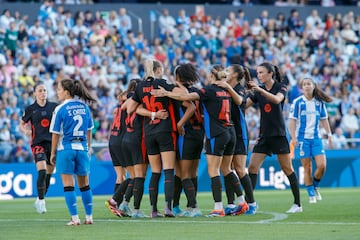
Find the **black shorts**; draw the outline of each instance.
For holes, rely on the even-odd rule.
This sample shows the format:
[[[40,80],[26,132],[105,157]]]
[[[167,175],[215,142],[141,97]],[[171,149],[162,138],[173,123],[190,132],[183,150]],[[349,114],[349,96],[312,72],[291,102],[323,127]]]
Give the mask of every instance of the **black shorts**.
[[[147,135],[145,137],[145,142],[146,150],[148,155],[156,155],[161,153],[162,152],[172,151],[176,151],[177,141],[177,137],[175,132],[162,132],[162,133]]]
[[[249,140],[248,139],[244,139],[241,137],[237,137],[236,139],[236,143],[234,153],[234,155],[247,155],[248,153]]]
[[[199,134],[187,134],[186,132],[185,136],[179,136],[178,140],[179,158],[181,161],[182,159],[189,160],[199,160],[203,149],[204,136],[204,132],[202,131],[201,130]]]
[[[234,154],[235,144],[236,144],[235,131],[233,127],[231,127],[226,131],[210,139],[206,139],[205,148],[206,154],[220,156],[228,155],[232,155]]]
[[[271,137],[262,137],[258,138],[253,150],[254,153],[262,153],[266,154],[270,156],[273,154],[285,154],[290,153],[289,141],[288,140],[285,136],[275,136]]]
[[[123,152],[122,145],[118,144],[109,144],[109,152],[112,160],[113,166],[118,166],[125,167],[125,158]]]
[[[36,163],[40,161],[46,161],[47,165],[51,165],[50,161],[51,149],[51,142],[43,142],[31,147],[34,158]]]
[[[123,148],[123,153],[125,160],[126,167],[129,166],[133,166],[139,164],[144,164],[146,163],[143,157],[144,156],[142,151],[144,150],[138,148],[141,147],[141,142],[135,142],[125,141],[124,140],[122,150]]]

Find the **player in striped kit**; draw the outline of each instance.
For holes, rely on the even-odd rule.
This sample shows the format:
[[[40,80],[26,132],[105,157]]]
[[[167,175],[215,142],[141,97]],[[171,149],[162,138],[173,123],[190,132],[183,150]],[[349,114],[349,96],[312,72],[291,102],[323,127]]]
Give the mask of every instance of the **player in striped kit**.
[[[303,90],[303,95],[295,99],[292,105],[289,118],[290,118],[290,122],[289,126],[291,135],[291,141],[296,147],[296,151],[299,155],[304,169],[304,179],[308,194],[310,203],[315,203],[319,200],[322,200],[318,186],[321,179],[324,175],[326,167],[326,159],[319,128],[320,122],[324,128],[325,128],[330,148],[332,145],[332,136],[330,126],[328,120],[328,116],[324,102],[330,102],[333,100],[317,87],[314,81],[310,78],[304,78],[301,82],[301,86]],[[312,178],[312,158],[314,158],[316,165],[316,169]]]
[[[92,102],[97,101],[89,93],[84,84],[80,81],[69,79],[64,79],[59,82],[57,88],[57,94],[58,98],[61,103],[55,110],[51,121],[50,130],[52,134],[52,144],[50,160],[52,164],[56,164],[57,169],[61,176],[64,189],[65,201],[72,219],[66,224],[69,226],[80,225],[76,200],[76,194],[74,189],[75,183],[74,174],[77,178],[77,183],[80,189],[82,200],[86,215],[84,224],[93,224],[92,211],[92,193],[89,182],[90,164],[90,149],[92,138],[93,121],[91,112],[86,102]]]

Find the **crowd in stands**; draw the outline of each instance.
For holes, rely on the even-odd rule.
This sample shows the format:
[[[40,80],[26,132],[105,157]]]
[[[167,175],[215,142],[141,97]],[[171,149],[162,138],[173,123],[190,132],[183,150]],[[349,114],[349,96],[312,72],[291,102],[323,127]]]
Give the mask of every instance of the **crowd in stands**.
[[[57,81],[66,77],[84,81],[86,85],[98,99],[98,103],[91,106],[94,115],[95,127],[94,132],[94,143],[107,143],[113,108],[117,103],[116,96],[127,87],[128,80],[143,77],[143,59],[152,57],[162,62],[165,68],[164,78],[171,81],[174,67],[180,63],[189,62],[195,64],[200,73],[202,81],[199,85],[207,84],[206,75],[213,64],[220,64],[226,66],[233,63],[238,63],[252,69],[252,75],[255,79],[254,68],[266,60],[280,67],[285,81],[288,83],[289,93],[283,117],[288,118],[288,109],[293,99],[300,95],[299,80],[305,76],[311,76],[321,88],[334,99],[327,107],[334,138],[341,139],[335,143],[337,148],[351,148],[360,146],[354,142],[347,143],[344,138],[359,138],[360,96],[360,53],[360,14],[353,11],[343,14],[319,16],[317,10],[313,10],[309,16],[301,16],[295,8],[287,19],[281,12],[274,18],[270,18],[267,10],[263,10],[253,21],[249,21],[243,10],[231,8],[225,20],[215,16],[191,16],[181,8],[176,16],[171,16],[165,8],[157,18],[159,32],[154,39],[150,39],[141,32],[135,32],[132,26],[132,20],[124,7],[110,12],[105,18],[100,12],[80,11],[73,13],[62,5],[55,5],[53,1],[45,0],[39,10],[38,18],[33,22],[29,22],[27,16],[23,16],[17,11],[4,10],[0,17],[0,146],[2,152],[0,162],[9,162],[11,154],[19,138],[29,141],[19,130],[19,121],[26,106],[32,103],[32,87],[36,81],[44,81],[47,86],[49,99],[57,102],[55,85]],[[251,141],[257,138],[259,124],[259,111],[255,108],[249,108],[246,115]],[[27,158],[20,158],[24,161],[32,161]]]

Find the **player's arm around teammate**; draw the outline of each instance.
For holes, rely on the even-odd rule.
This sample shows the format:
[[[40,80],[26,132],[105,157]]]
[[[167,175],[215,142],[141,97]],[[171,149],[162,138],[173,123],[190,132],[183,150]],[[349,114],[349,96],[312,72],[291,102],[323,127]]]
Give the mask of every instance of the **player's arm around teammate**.
[[[148,157],[152,172],[149,189],[151,208],[150,217],[158,217],[162,216],[158,211],[157,207],[158,191],[158,186],[162,170],[164,170],[165,180],[165,210],[164,215],[168,217],[174,217],[172,210],[172,205],[174,190],[174,173],[176,154],[176,136],[177,132],[174,108],[170,99],[166,98],[155,98],[150,93],[152,88],[157,88],[161,86],[171,91],[175,86],[167,83],[161,77],[163,73],[163,67],[161,63],[151,59],[147,59],[144,64],[145,70],[145,77],[143,81],[139,83],[135,90],[134,94],[129,102],[127,109],[128,114],[134,112],[139,104],[147,110],[151,111],[151,117],[144,117],[144,127],[145,143]],[[168,110],[169,117],[165,119],[155,119],[157,111],[162,109]]]
[[[214,202],[214,210],[210,212],[209,216],[214,217],[221,217],[225,215],[222,203],[222,195],[220,173],[220,167],[223,160],[224,156],[232,158],[235,144],[235,133],[231,121],[231,114],[230,110],[231,98],[231,94],[223,88],[220,87],[213,83],[216,81],[222,81],[226,78],[226,74],[221,66],[215,65],[209,74],[210,84],[202,89],[194,92],[189,93],[184,92],[167,91],[163,89],[153,90],[152,94],[159,97],[166,96],[182,101],[187,100],[191,101],[200,100],[204,108],[204,113],[206,140],[206,155],[208,167],[208,173],[211,179]],[[240,184],[236,186],[240,188]]]
[[[257,207],[253,194],[252,184],[249,176],[246,170],[246,162],[248,151],[248,147],[249,143],[247,126],[245,118],[246,96],[246,90],[247,84],[251,79],[250,73],[247,68],[237,64],[232,64],[227,69],[227,84],[222,83],[227,89],[231,88],[237,95],[241,97],[241,103],[233,101],[231,107],[231,114],[235,129],[236,135],[236,144],[234,154],[231,163],[238,176],[246,194],[246,201],[250,207],[246,210],[246,205],[240,203],[237,207],[231,201],[225,211],[229,215],[241,211],[242,213],[251,214],[255,214]],[[233,196],[233,193],[230,192],[226,194]],[[242,206],[241,210],[238,206]],[[228,199],[231,199],[229,195]],[[241,199],[241,196],[237,197]]]

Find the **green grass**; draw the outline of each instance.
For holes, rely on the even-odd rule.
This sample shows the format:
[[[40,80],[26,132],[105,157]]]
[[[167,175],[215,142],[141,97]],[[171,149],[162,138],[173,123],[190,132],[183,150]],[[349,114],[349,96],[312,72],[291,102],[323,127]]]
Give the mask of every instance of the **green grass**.
[[[220,218],[186,218],[180,217],[172,219],[142,219],[118,218],[112,215],[104,205],[105,200],[110,196],[94,196],[94,224],[71,227],[65,225],[69,218],[63,198],[47,198],[47,213],[41,215],[36,213],[33,207],[34,199],[17,199],[9,201],[0,201],[0,239],[88,239],[155,239],[159,240],[184,239],[201,239],[205,240],[220,239],[302,239],[360,239],[360,188],[333,188],[320,190],[324,199],[316,204],[308,204],[305,190],[301,191],[304,212],[297,214],[286,214],[285,211],[291,206],[292,196],[289,190],[256,191],[255,196],[260,207],[259,212],[253,216],[235,216]],[[213,206],[211,193],[200,193],[197,198],[203,213],[209,212]],[[145,195],[142,204],[142,208],[147,214],[149,211],[149,199]],[[81,201],[78,197],[79,215],[84,216]],[[164,200],[162,194],[159,200],[159,207],[163,205]],[[181,201],[182,206],[186,203],[183,195]],[[224,203],[227,198],[223,197]]]

